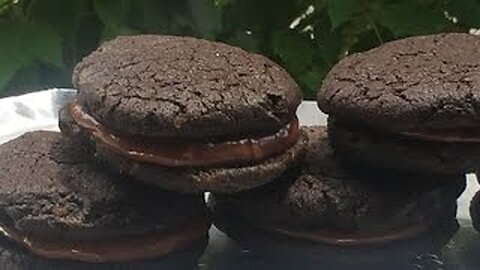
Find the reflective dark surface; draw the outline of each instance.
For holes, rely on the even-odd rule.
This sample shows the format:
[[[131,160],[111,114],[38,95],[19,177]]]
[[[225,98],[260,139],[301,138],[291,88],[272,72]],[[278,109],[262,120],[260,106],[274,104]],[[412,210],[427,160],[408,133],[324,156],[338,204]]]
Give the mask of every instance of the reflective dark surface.
[[[467,188],[458,201],[457,219],[459,226],[454,234],[450,235],[443,245],[436,250],[411,257],[400,254],[386,258],[374,249],[365,249],[365,256],[352,256],[341,254],[340,259],[333,258],[332,252],[317,252],[313,258],[304,258],[302,251],[295,244],[283,243],[283,252],[260,252],[246,246],[242,247],[215,228],[211,228],[210,243],[198,264],[198,269],[315,269],[416,269],[453,269],[476,270],[480,269],[480,234],[476,232],[472,226],[468,209],[471,198],[479,188],[475,176],[469,174]],[[75,92],[71,90],[54,89],[18,97],[0,99],[0,144],[25,132],[38,129],[57,130],[57,115],[58,109],[72,98]],[[298,112],[300,123],[304,125],[324,125],[327,117],[319,112],[314,102],[304,102]],[[406,254],[415,248],[415,240],[407,243]],[[375,260],[366,260],[366,258],[375,258]],[[432,243],[439,239],[431,239]],[[289,254],[288,249],[292,250]]]

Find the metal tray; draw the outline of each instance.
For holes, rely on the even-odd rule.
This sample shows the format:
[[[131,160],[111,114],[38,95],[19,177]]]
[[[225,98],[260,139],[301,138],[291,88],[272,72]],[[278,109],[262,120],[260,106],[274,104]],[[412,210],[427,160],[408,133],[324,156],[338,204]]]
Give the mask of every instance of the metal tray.
[[[57,122],[57,113],[60,107],[73,98],[75,91],[71,89],[52,89],[20,96],[0,99],[0,144],[12,139],[26,132],[34,130],[51,130],[58,131]],[[468,175],[467,189],[458,200],[458,209],[457,218],[461,226],[457,233],[443,249],[437,254],[426,254],[422,257],[409,263],[403,269],[455,269],[476,270],[480,269],[480,235],[472,227],[468,209],[471,198],[479,188],[474,175]],[[300,269],[307,268],[291,257],[291,264],[285,262],[285,258],[268,258],[256,255],[249,250],[243,249],[216,228],[212,228],[210,234],[210,243],[198,265],[198,269],[290,269],[294,267]],[[301,125],[326,125],[326,115],[319,111],[315,102],[305,101],[299,106],[298,113]],[[390,265],[368,265],[356,264],[354,269],[398,269]],[[316,264],[310,269],[340,269],[334,265],[327,266]]]

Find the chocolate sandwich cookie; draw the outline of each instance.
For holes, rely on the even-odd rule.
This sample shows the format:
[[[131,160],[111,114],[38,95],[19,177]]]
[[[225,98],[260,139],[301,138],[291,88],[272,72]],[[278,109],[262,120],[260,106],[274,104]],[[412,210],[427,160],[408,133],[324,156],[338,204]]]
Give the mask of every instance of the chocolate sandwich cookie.
[[[351,164],[399,171],[449,173],[471,172],[480,161],[480,73],[480,37],[461,33],[450,33],[408,38],[391,42],[366,52],[354,54],[340,61],[328,74],[317,97],[319,107],[332,119],[329,126],[333,131],[331,139],[334,147]]]
[[[435,177],[449,177],[448,181],[440,179],[420,179],[424,176],[410,175],[408,179],[394,179],[400,176],[373,173],[366,175],[345,170],[339,162],[329,144],[326,128],[322,127],[310,127],[305,129],[309,137],[309,143],[306,158],[301,164],[299,168],[291,169],[280,178],[262,187],[229,195],[216,194],[210,197],[210,204],[214,211],[214,223],[228,234],[233,230],[233,238],[237,238],[245,231],[245,235],[262,234],[262,239],[273,239],[278,242],[285,242],[284,246],[293,244],[308,246],[318,254],[349,253],[362,257],[366,252],[360,248],[367,247],[368,251],[389,252],[401,246],[405,248],[412,239],[419,239],[432,232],[440,224],[455,224],[456,199],[464,190],[466,182],[464,175],[440,176]],[[385,181],[385,177],[394,181]]]
[[[452,239],[459,229],[459,225],[455,217],[455,207],[447,207],[443,213],[443,218],[438,220],[436,224],[420,234],[406,240],[397,241],[389,245],[380,245],[349,247],[344,247],[336,245],[327,245],[272,233],[251,225],[242,218],[235,214],[231,207],[223,208],[223,204],[215,204],[215,226],[225,233],[245,250],[251,252],[257,260],[263,262],[263,270],[271,265],[279,265],[278,269],[316,269],[320,268],[331,269],[431,269],[432,265],[443,266],[442,262],[436,254],[441,253],[441,249]]]
[[[130,181],[120,176],[107,173],[89,160],[91,153],[87,153],[82,142],[62,137],[60,133],[39,131],[26,134],[0,146],[0,231],[5,239],[13,243],[23,251],[16,250],[11,253],[23,257],[35,257],[91,263],[117,263],[160,258],[186,250],[205,241],[211,221],[202,196],[184,195],[164,192],[139,182]],[[1,241],[1,248],[6,245]]]
[[[193,38],[166,36],[142,35],[144,36],[121,37],[104,44],[75,67],[72,84],[79,90],[77,98],[63,110],[60,116],[60,127],[65,134],[80,134],[90,140],[96,146],[98,156],[108,161],[116,170],[167,189],[189,193],[209,190],[217,192],[233,192],[250,188],[266,183],[278,176],[300,157],[303,147],[303,142],[295,112],[302,99],[301,90],[286,71],[265,57],[223,44]]]

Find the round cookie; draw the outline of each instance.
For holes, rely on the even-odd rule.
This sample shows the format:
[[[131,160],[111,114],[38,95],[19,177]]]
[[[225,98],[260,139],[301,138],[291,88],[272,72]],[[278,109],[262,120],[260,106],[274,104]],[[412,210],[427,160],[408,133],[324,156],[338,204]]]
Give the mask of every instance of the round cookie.
[[[251,190],[229,195],[215,194],[209,197],[210,205],[214,212],[214,223],[225,232],[240,241],[254,242],[258,240],[270,243],[276,242],[278,246],[306,246],[309,253],[328,258],[335,253],[354,256],[360,258],[373,250],[387,256],[389,252],[403,250],[413,241],[418,240],[424,244],[420,245],[424,252],[433,247],[430,233],[437,234],[436,228],[443,224],[450,228],[455,225],[456,199],[466,187],[465,175],[439,176],[429,180],[431,176],[411,175],[407,176],[356,172],[345,170],[330,147],[326,129],[322,127],[303,128],[309,137],[306,158],[298,167],[290,170],[279,179],[264,186]]]
[[[168,139],[182,140],[220,138],[235,138],[260,134],[273,134],[291,121],[303,97],[298,86],[285,70],[265,57],[247,52],[241,49],[224,44],[188,37],[141,35],[142,36],[121,37],[105,43],[76,66],[73,75],[73,84],[79,91],[78,102],[86,112],[108,128],[126,134]]]
[[[296,162],[303,152],[304,136],[299,130],[299,124],[295,112],[302,99],[301,91],[292,78],[281,68],[266,58],[228,45],[194,38],[166,36],[141,35],[118,38],[103,45],[77,65],[74,72],[73,82],[78,91],[77,97],[60,112],[60,128],[65,135],[84,137],[95,148],[97,156],[114,169],[134,178],[157,185],[162,188],[184,193],[197,193],[207,191],[230,193],[255,187],[271,181]]]
[[[339,62],[328,74],[317,96],[318,106],[334,120],[335,125],[328,125],[332,130],[332,143],[343,156],[351,162],[373,168],[392,168],[398,171],[421,173],[443,173],[451,174],[472,172],[480,161],[478,153],[480,149],[479,114],[480,102],[480,37],[463,33],[450,33],[408,38],[387,43],[379,47],[366,52],[351,55]]]
[[[427,36],[413,37],[390,42],[366,52],[354,54],[340,61],[328,74],[317,97],[319,107],[326,113],[356,123],[361,123],[383,131],[400,132],[422,129],[441,129],[439,130],[473,127],[477,127],[480,120],[478,109],[480,105],[480,37],[464,33],[449,33]]]
[[[25,134],[0,146],[0,183],[0,225],[3,236],[21,247],[41,257],[100,263],[120,262],[158,258],[187,249],[206,238],[211,223],[202,195],[193,196],[169,193],[130,181],[119,175],[109,174],[89,160],[91,155],[82,142],[62,137],[60,133],[40,131]]]
[[[254,227],[239,216],[230,208],[225,205],[214,203],[212,199],[209,203],[214,212],[215,226],[244,248],[274,264],[282,265],[282,269],[290,269],[294,267],[305,269],[316,269],[320,267],[328,269],[358,269],[358,267],[374,269],[417,269],[413,266],[430,266],[438,261],[435,254],[453,238],[460,226],[455,218],[456,210],[456,205],[452,205],[444,210],[444,216],[433,226],[421,234],[407,240],[397,241],[390,245],[378,245],[353,248],[319,244],[276,234]],[[428,259],[433,257],[433,262]]]

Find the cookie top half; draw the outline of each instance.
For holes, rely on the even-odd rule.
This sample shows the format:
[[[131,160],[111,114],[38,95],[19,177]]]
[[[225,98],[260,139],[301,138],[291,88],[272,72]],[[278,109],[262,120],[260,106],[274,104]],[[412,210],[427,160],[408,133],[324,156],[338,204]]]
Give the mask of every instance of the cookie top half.
[[[255,134],[271,134],[291,122],[296,110],[302,99],[302,93],[298,86],[285,70],[265,57],[257,54],[253,54],[225,44],[187,37],[140,35],[138,36],[120,37],[106,43],[81,61],[75,68],[73,76],[73,84],[79,90],[78,101],[87,113],[112,130],[126,134],[157,138],[194,139],[225,137],[238,137]]]
[[[339,118],[390,131],[406,130],[420,128],[449,128],[478,126],[480,122],[480,37],[464,33],[449,33],[407,38],[387,43],[379,47],[363,53],[353,54],[340,61],[328,74],[317,96],[318,104],[322,111]]]

